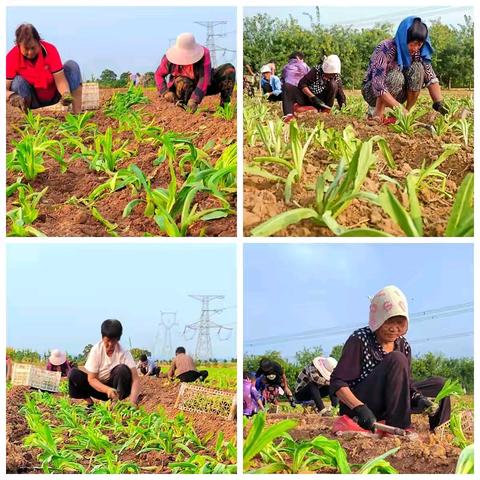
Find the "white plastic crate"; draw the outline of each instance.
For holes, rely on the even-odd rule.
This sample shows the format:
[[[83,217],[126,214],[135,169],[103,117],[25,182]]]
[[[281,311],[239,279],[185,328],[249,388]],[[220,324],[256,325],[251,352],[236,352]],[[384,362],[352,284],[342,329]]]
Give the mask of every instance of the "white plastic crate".
[[[82,85],[82,110],[95,110],[99,108],[100,104],[100,99],[99,84],[96,82],[84,82]]]
[[[58,392],[61,378],[61,372],[51,372],[41,368],[28,364],[13,363],[12,382],[13,385],[27,386],[51,392]]]

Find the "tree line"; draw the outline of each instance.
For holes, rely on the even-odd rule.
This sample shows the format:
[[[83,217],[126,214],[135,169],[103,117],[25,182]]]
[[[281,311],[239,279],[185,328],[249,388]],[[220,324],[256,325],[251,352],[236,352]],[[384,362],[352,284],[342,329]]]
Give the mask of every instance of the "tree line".
[[[317,6],[316,20],[311,16],[311,25],[307,28],[300,25],[297,19],[290,16],[286,21],[266,14],[258,14],[244,19],[244,65],[249,65],[258,73],[262,65],[275,60],[278,74],[287,62],[290,54],[299,50],[304,53],[306,63],[311,66],[321,63],[324,56],[337,53],[342,62],[342,77],[345,87],[351,89],[360,89],[369,61],[374,49],[381,41],[394,36],[397,26],[392,23],[380,23],[371,28],[359,28],[336,25],[326,27],[320,24],[320,11]],[[474,78],[474,22],[470,16],[464,16],[465,24],[455,26],[443,24],[440,19],[434,20],[429,28],[432,45],[435,51],[432,58],[432,64],[442,86],[450,88],[473,88]]]
[[[120,88],[127,87],[130,82],[130,76],[131,72],[124,72],[118,75],[111,69],[104,69],[98,78],[92,77],[90,81],[94,82],[98,82],[101,88]],[[141,85],[145,87],[155,87],[155,81],[154,72],[144,72],[141,77]]]
[[[412,359],[412,376],[415,381],[427,378],[433,376],[439,376],[453,380],[458,380],[465,389],[468,394],[472,394],[474,386],[474,362],[473,358],[448,358],[441,354],[436,354],[430,352]],[[294,388],[298,374],[307,365],[317,356],[327,356],[320,345],[319,347],[307,348],[297,352],[293,360],[291,361],[282,356],[281,352],[272,350],[266,352],[262,355],[245,355],[244,360],[244,370],[251,371],[256,371],[262,358],[267,357],[278,362],[284,368],[290,387]],[[333,347],[329,355],[339,360],[343,347],[342,343]]]

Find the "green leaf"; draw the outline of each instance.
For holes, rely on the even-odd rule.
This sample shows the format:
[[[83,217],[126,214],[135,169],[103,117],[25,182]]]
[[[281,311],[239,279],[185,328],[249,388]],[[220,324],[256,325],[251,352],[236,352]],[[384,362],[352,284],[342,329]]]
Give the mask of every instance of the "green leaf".
[[[384,468],[388,465],[392,469],[387,473],[399,473],[388,464],[388,462],[384,462],[384,459],[389,456],[397,453],[400,448],[399,446],[388,451],[381,455],[370,460],[363,465],[356,473],[359,474],[364,474],[377,473],[375,471],[380,465]],[[377,472],[382,473],[384,472]]]
[[[262,224],[252,229],[251,234],[253,236],[270,236],[287,227],[290,225],[295,224],[303,220],[313,218],[319,219],[319,215],[314,209],[308,208],[298,208],[280,214],[273,217]]]
[[[459,188],[452,208],[445,233],[445,236],[450,237],[454,237],[473,236],[474,228],[473,202],[474,196],[474,173],[470,173],[466,175]]]
[[[129,216],[134,208],[143,200],[140,199],[134,199],[127,204],[123,211],[122,217],[125,218]]]

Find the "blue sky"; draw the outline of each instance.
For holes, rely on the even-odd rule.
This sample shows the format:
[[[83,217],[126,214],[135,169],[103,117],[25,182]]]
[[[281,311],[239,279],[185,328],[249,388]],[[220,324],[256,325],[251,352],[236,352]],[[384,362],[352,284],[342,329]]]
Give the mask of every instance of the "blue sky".
[[[70,59],[76,60],[80,65],[84,78],[89,79],[93,74],[98,77],[103,69],[110,68],[118,75],[128,70],[142,73],[146,71],[155,71],[163,55],[178,34],[187,31],[194,33],[198,42],[204,44],[206,40],[206,28],[193,22],[200,21],[227,21],[227,24],[216,27],[215,34],[226,34],[226,37],[216,37],[217,46],[236,51],[236,9],[232,7],[89,7],[8,7],[6,17],[7,39],[7,50],[14,46],[14,35],[16,27],[23,22],[33,23],[43,38],[56,46],[63,61]],[[218,64],[227,62],[236,63],[236,54],[232,52],[217,52]]]
[[[412,244],[246,244],[244,252],[244,342],[248,353],[262,354],[265,350],[279,350],[289,358],[302,348],[321,345],[328,355],[332,346],[344,342],[350,334],[344,332],[335,336],[250,347],[247,341],[283,334],[287,339],[290,334],[308,330],[332,327],[340,329],[354,325],[360,327],[368,325],[369,298],[386,285],[395,284],[404,291],[409,301],[410,314],[473,301],[473,247],[468,244],[429,244]],[[473,331],[473,312],[449,318],[411,322],[407,337],[412,345],[414,355],[432,351],[454,357],[473,356],[473,336],[435,341],[433,337]]]
[[[73,354],[81,352],[86,344],[100,341],[100,323],[107,318],[118,318],[125,328],[122,343],[128,347],[130,338],[133,346],[153,350],[161,311],[176,311],[179,325],[172,333],[173,348],[182,344],[190,351],[194,351],[195,340],[186,340],[182,335],[185,324],[198,321],[202,305],[188,294],[208,294],[225,295],[225,300],[212,302],[211,307],[236,307],[236,246],[224,244],[156,244],[71,243],[67,244],[51,243],[27,243],[7,245],[7,345],[16,348],[28,348],[41,352],[54,348],[64,349]],[[216,331],[212,331],[213,354],[218,358],[231,358],[236,352],[235,329],[229,340],[219,341]],[[227,308],[213,319],[219,323],[236,327],[236,308]],[[161,348],[162,334],[157,345]]]
[[[320,23],[326,26],[336,24],[350,25],[361,28],[367,28],[379,21],[397,24],[404,18],[411,15],[418,15],[429,23],[431,20],[441,18],[442,22],[453,25],[464,24],[464,14],[473,16],[473,8],[465,6],[422,6],[418,8],[398,5],[390,7],[354,7],[350,6],[340,7],[320,7]],[[267,13],[271,16],[286,19],[291,15],[306,27],[310,25],[310,17],[303,12],[310,14],[316,20],[316,7],[308,6],[303,7],[248,7],[244,9],[244,16],[252,16],[259,13]]]

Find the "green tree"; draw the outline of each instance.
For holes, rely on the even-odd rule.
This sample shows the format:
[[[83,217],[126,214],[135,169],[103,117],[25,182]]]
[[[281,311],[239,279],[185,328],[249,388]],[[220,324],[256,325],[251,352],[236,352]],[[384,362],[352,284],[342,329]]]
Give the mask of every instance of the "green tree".
[[[139,360],[141,355],[145,354],[147,357],[151,357],[151,352],[145,349],[137,348],[132,348],[131,347],[130,352],[135,360],[137,361]]]
[[[99,82],[102,87],[112,87],[114,86],[117,79],[117,76],[115,72],[111,70],[107,69],[106,69],[102,71],[102,72],[99,79]]]
[[[155,87],[155,76],[154,72],[145,72],[143,76],[143,83],[144,87]]]
[[[299,369],[300,369],[311,363],[314,358],[319,356],[323,356],[323,350],[321,346],[314,347],[308,348],[304,347],[301,351],[296,352],[295,357],[296,362],[295,362]]]
[[[117,82],[117,87],[127,87],[130,81],[130,72],[123,72],[120,76]]]
[[[337,361],[340,359],[344,345],[342,344],[338,344],[340,345],[335,345],[332,349],[330,353],[330,357],[332,357],[336,359]]]

